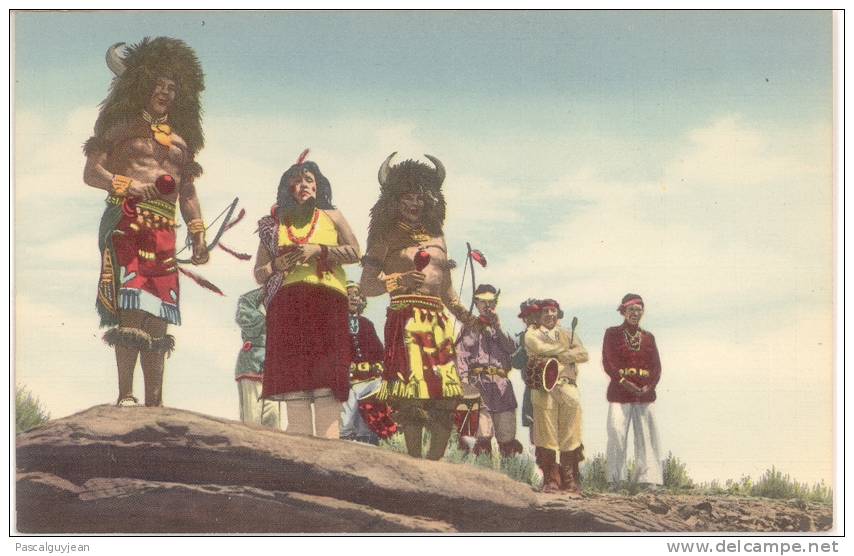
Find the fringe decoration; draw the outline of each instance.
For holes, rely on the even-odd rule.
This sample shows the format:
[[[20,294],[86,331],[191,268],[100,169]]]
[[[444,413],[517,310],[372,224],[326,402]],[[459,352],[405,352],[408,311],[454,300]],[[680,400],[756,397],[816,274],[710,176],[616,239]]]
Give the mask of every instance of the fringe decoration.
[[[251,256],[250,254],[238,252],[231,249],[226,246],[220,241],[217,246],[224,251],[240,260],[250,260]]]
[[[86,156],[90,156],[96,153],[104,153],[109,151],[110,145],[109,141],[101,137],[96,136],[92,136],[84,142],[82,148],[83,152]]]
[[[167,304],[165,302],[161,304],[160,313],[160,318],[167,321],[169,323],[179,325],[181,324],[180,311],[176,305]]]
[[[177,267],[180,272],[192,280],[199,285],[220,295],[224,297],[224,293],[215,285],[203,277],[188,270],[179,265]]]
[[[163,337],[159,338],[152,338],[151,343],[150,351],[155,352],[163,353],[170,357],[175,348],[175,339],[173,335],[167,334]]]
[[[136,328],[124,327],[115,327],[106,331],[102,338],[105,343],[112,347],[119,345],[126,347],[147,351],[151,350],[152,343],[152,339],[150,335],[144,331]]]
[[[202,166],[195,161],[191,161],[185,166],[184,171],[185,175],[191,176],[197,178],[201,176],[203,172]]]

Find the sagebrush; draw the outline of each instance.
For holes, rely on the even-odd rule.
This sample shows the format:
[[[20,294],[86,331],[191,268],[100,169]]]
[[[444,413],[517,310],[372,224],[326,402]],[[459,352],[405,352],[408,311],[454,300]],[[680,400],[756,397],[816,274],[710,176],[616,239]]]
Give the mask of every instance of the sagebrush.
[[[15,413],[16,435],[25,432],[43,424],[49,420],[50,416],[41,403],[35,396],[24,387],[16,385]]]

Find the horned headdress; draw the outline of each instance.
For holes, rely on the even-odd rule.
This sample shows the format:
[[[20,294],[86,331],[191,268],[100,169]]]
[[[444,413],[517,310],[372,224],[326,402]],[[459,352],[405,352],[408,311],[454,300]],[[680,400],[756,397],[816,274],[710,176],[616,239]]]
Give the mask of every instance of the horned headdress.
[[[151,96],[158,76],[175,80],[178,86],[175,102],[169,114],[169,124],[186,142],[193,155],[205,145],[201,123],[200,93],[204,90],[204,76],[199,62],[193,50],[181,40],[167,37],[145,38],[137,44],[128,46],[123,43],[116,43],[107,50],[106,57],[107,65],[115,75],[107,98],[101,103],[99,115],[95,125],[94,134],[84,145],[84,151],[87,155],[94,151],[108,148],[108,131],[115,126],[131,122],[141,114]]]
[[[426,231],[435,236],[441,235],[446,211],[446,204],[442,189],[445,176],[445,168],[440,160],[430,155],[424,155],[433,163],[434,167],[412,159],[408,159],[392,167],[391,162],[396,152],[388,156],[378,171],[378,179],[380,186],[380,196],[370,212],[370,219],[368,241],[369,246],[376,240],[384,236],[399,219],[399,200],[402,194],[416,192],[424,194],[425,206],[421,223]]]

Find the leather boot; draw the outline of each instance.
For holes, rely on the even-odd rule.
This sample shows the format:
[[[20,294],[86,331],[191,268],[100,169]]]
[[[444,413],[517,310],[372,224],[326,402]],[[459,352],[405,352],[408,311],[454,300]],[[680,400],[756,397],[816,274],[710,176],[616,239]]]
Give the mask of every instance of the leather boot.
[[[561,491],[568,492],[574,494],[581,495],[580,479],[577,454],[574,449],[573,451],[561,452],[560,461],[560,473],[562,484]]]
[[[556,462],[556,452],[553,450],[537,447],[535,453],[537,463],[543,473],[543,493],[556,493],[560,491],[561,487],[561,483],[560,470]]]

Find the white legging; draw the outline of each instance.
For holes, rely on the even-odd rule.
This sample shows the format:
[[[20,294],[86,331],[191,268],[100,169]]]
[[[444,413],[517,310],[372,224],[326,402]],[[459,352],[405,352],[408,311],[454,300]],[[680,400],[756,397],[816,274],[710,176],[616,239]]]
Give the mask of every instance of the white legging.
[[[291,398],[286,400],[287,427],[286,432],[291,433],[337,439],[339,438],[339,421],[342,405],[334,396],[329,388],[310,392],[307,397]],[[314,415],[312,415],[312,401],[314,405]]]
[[[609,481],[618,482],[626,479],[626,464],[628,432],[630,424],[634,431],[636,482],[663,485],[663,472],[659,438],[654,413],[654,403],[617,403],[611,402],[609,406],[608,421],[607,464]]]

